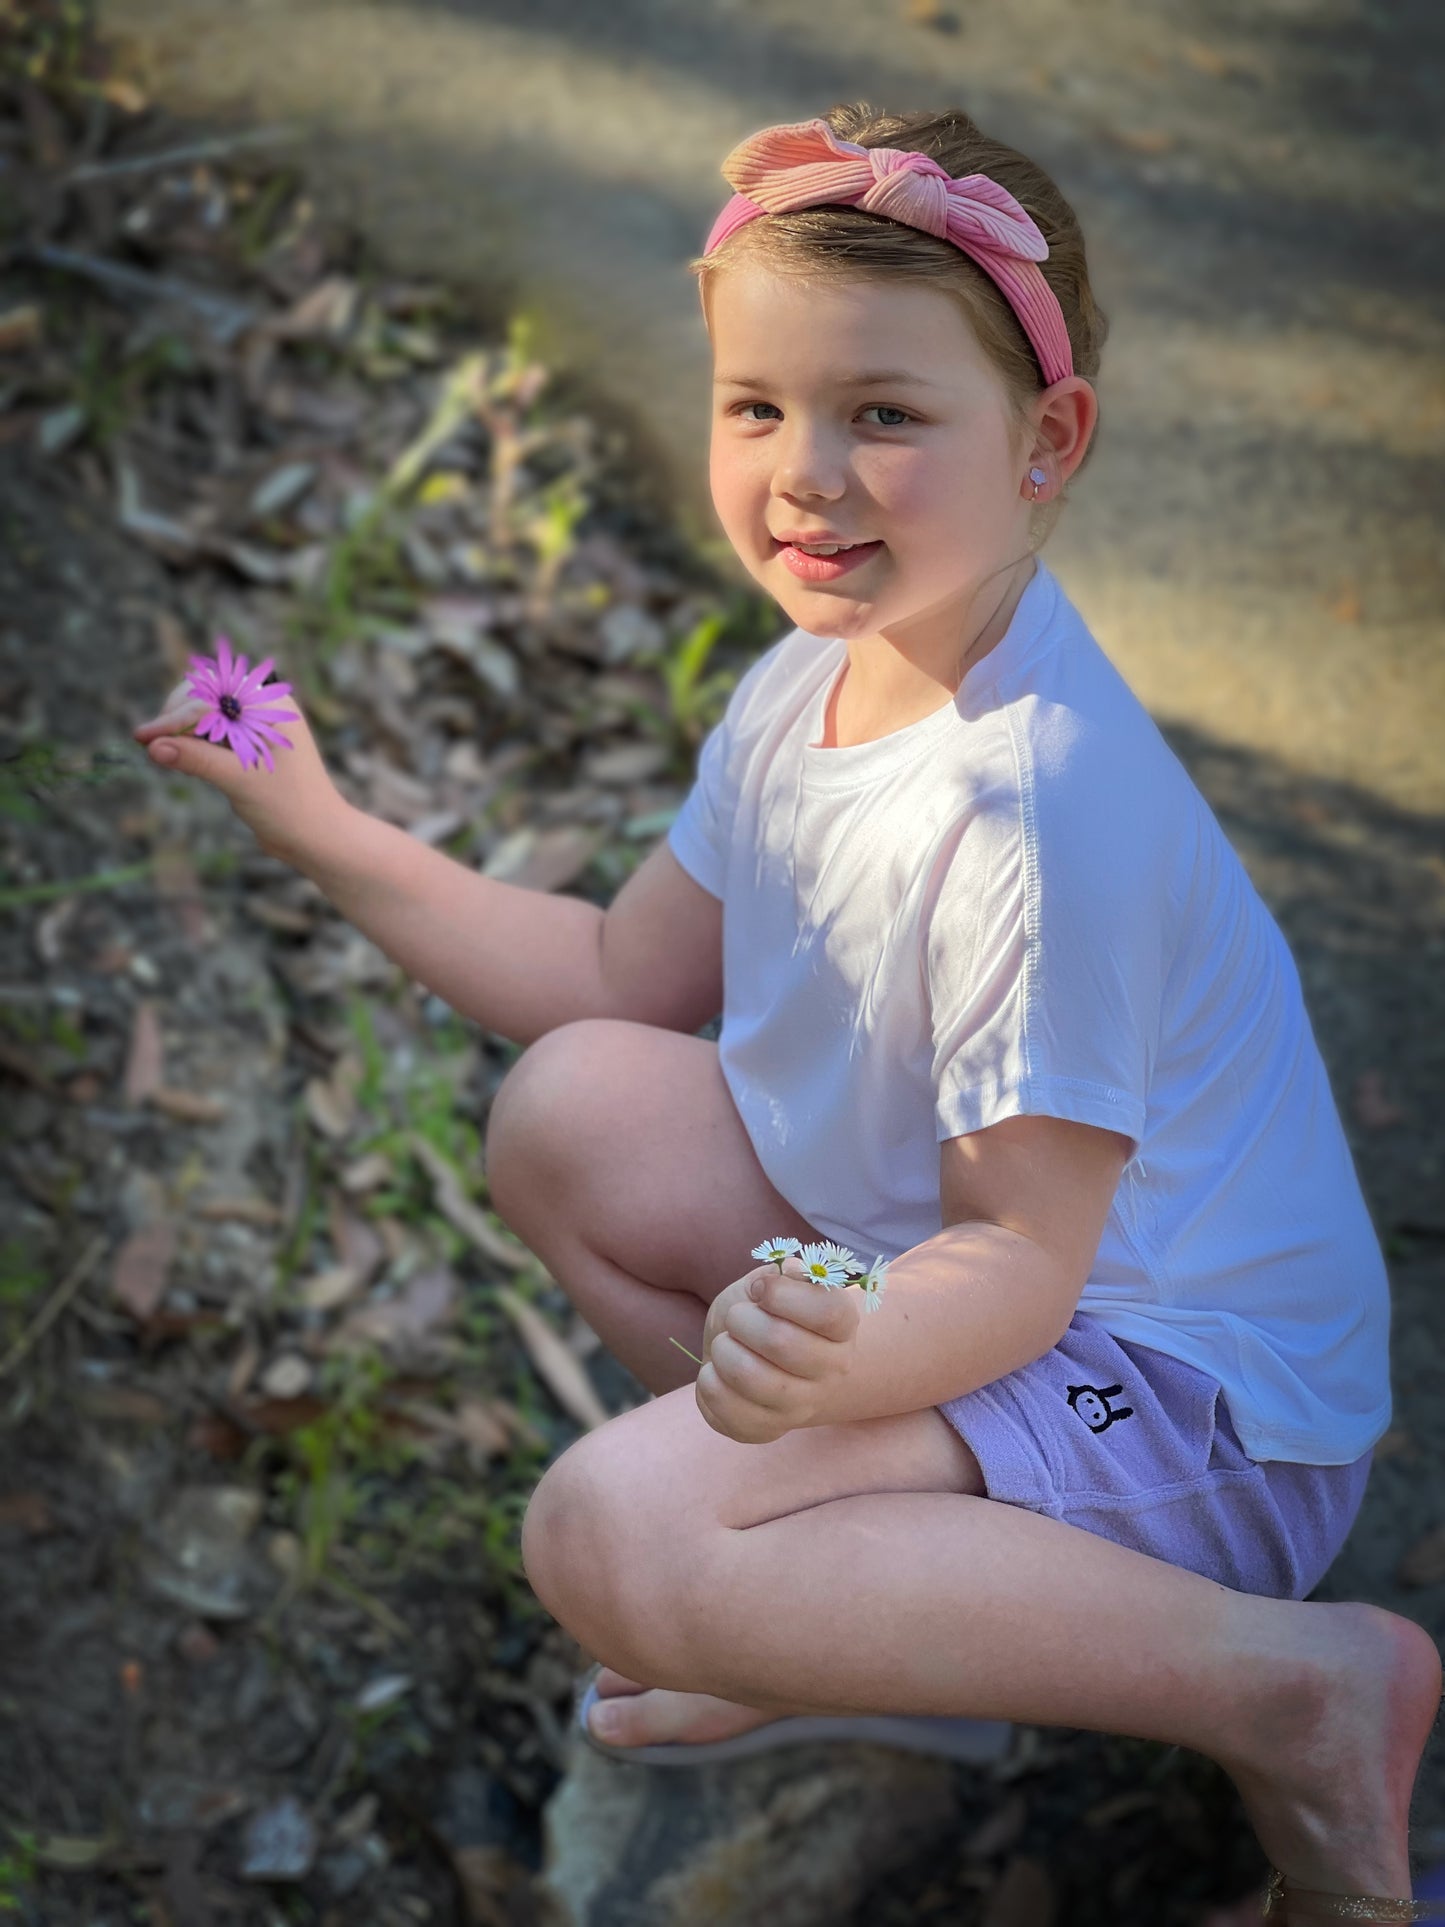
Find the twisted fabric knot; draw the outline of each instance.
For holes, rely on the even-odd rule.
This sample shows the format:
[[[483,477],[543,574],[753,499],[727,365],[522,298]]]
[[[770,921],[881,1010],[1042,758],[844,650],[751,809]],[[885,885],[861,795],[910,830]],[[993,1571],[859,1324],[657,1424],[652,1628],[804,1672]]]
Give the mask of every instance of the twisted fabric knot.
[[[981,172],[954,179],[935,159],[916,151],[884,146],[868,148],[840,139],[825,120],[815,119],[761,129],[736,146],[722,162],[722,173],[736,191],[714,222],[703,251],[710,255],[739,227],[759,215],[827,204],[850,205],[916,228],[956,245],[990,275],[1009,301],[1034,348],[1047,385],[1073,374],[1072,351],[1059,302],[1036,264],[1048,258],[1049,246],[1036,222],[1009,191]]]

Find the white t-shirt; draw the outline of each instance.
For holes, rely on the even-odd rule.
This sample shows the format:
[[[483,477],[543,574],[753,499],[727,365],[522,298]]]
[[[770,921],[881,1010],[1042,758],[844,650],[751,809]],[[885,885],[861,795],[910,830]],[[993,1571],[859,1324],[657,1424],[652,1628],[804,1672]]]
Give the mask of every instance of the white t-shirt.
[[[870,743],[821,748],[825,705],[847,658],[846,643],[793,628],[748,668],[700,750],[697,779],[668,833],[677,860],[724,905],[724,1001],[719,1064],[766,1175],[796,1210],[864,1261],[898,1255],[941,1230],[939,1142],[1017,1114],[1045,1114],[1113,1128],[1134,1140],[1079,1307],[1115,1335],[1179,1357],[1218,1378],[1239,1438],[1252,1458],[1349,1464],[1380,1438],[1390,1421],[1388,1278],[1286,942],[1200,792],[1043,561],[1038,561],[1003,639],[967,672],[953,700],[920,721]]]

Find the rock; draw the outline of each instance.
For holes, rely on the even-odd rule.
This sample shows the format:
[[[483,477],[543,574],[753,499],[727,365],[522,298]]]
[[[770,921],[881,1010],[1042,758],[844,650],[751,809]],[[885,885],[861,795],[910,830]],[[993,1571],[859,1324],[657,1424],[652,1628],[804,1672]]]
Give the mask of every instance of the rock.
[[[141,1573],[151,1590],[184,1607],[202,1619],[239,1618],[259,1609],[275,1590],[247,1543],[260,1517],[261,1495],[243,1486],[191,1486],[180,1490],[150,1532],[152,1548],[141,1560]]]
[[[305,1877],[314,1862],[317,1844],[313,1822],[298,1800],[288,1794],[254,1815],[245,1831],[243,1858],[239,1871],[242,1878],[257,1881],[294,1881]]]
[[[610,1759],[574,1739],[569,1769],[544,1813],[545,1853],[538,1889],[569,1927],[740,1927],[762,1920],[770,1927],[805,1927],[852,1918],[867,1890],[959,1824],[953,1762],[858,1744],[787,1747],[737,1762],[662,1769]]]

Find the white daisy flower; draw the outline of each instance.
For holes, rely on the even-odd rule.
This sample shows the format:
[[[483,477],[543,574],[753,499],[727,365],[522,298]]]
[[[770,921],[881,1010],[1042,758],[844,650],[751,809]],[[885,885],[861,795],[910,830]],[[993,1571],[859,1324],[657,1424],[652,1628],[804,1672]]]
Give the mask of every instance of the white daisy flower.
[[[886,1277],[890,1261],[885,1260],[880,1254],[866,1273],[860,1275],[856,1280],[864,1294],[864,1309],[871,1312],[880,1309],[882,1296],[886,1285]]]
[[[801,1249],[800,1242],[797,1238],[786,1237],[764,1242],[751,1250],[751,1254],[754,1258],[764,1262],[774,1262],[781,1266],[787,1256],[797,1252]]]
[[[841,1288],[848,1283],[848,1267],[856,1254],[831,1240],[802,1246],[798,1254],[806,1274],[828,1289]]]

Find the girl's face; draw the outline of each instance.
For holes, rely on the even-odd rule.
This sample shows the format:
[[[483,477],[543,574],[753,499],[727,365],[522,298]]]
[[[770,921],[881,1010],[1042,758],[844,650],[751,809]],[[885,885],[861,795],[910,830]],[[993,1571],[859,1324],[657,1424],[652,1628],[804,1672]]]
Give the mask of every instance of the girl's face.
[[[710,293],[714,378],[710,470],[713,499],[726,535],[751,574],[805,632],[855,641],[884,636],[916,665],[941,671],[968,645],[1023,557],[1023,578],[1033,571],[1028,552],[1032,440],[1020,438],[1010,418],[1002,385],[952,300],[932,288],[858,285],[820,290],[749,267],[717,275]],[[810,535],[881,544],[868,558],[831,581],[802,580],[788,568],[778,536]]]

